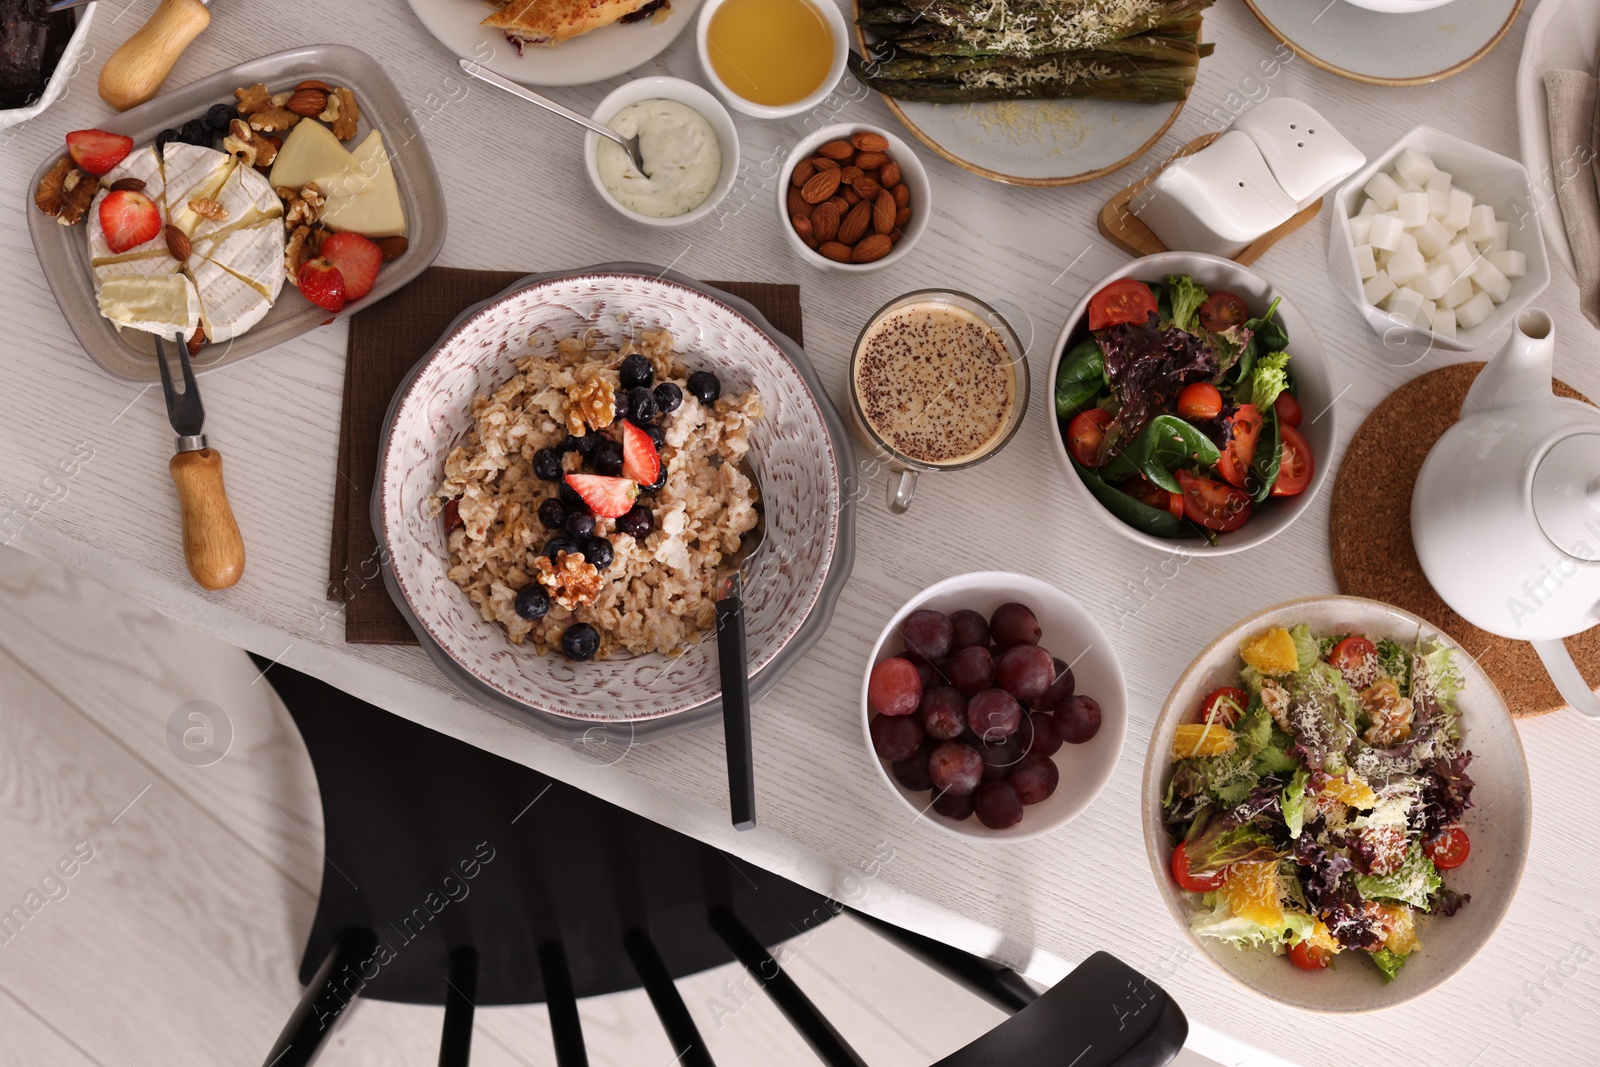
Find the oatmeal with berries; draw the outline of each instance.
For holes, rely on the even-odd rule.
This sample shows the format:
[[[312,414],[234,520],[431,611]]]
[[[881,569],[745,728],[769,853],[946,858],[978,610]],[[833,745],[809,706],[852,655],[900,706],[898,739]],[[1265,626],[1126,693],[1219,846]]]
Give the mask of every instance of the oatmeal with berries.
[[[760,393],[725,394],[716,375],[684,366],[669,332],[648,330],[617,348],[604,347],[593,335],[563,339],[554,355],[521,358],[510,381],[473,401],[473,426],[445,461],[445,477],[429,504],[447,525],[451,580],[465,591],[486,621],[500,623],[513,643],[531,642],[539,653],[556,650],[573,660],[653,652],[676,654],[714,626],[716,569],[757,523],[757,489],[737,467],[749,451],[749,429],[764,411]]]

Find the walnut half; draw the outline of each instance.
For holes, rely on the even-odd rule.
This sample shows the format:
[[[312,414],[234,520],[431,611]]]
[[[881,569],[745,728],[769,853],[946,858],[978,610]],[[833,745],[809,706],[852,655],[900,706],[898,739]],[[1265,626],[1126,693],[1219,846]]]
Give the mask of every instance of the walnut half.
[[[568,389],[566,417],[568,432],[574,436],[583,436],[589,429],[600,430],[610,426],[615,418],[615,386],[607,379],[596,376],[576,383]]]
[[[35,206],[47,216],[55,218],[59,224],[70,226],[80,222],[92,202],[98,187],[97,183],[68,156],[62,156],[41,181],[34,195]]]
[[[595,602],[605,583],[597,568],[586,561],[582,554],[560,551],[554,564],[545,556],[538,556],[534,561],[539,583],[545,586],[555,603],[570,610]]]
[[[309,225],[317,222],[320,217],[324,203],[324,199],[318,186],[314,183],[308,183],[298,190],[288,187],[277,187],[274,191],[283,202],[285,210],[284,223],[286,230],[291,231],[302,225]]]
[[[254,130],[244,119],[236,118],[231,120],[228,133],[223,142],[223,149],[233,155],[246,167],[266,167],[272,164],[278,152],[278,146],[271,138]]]

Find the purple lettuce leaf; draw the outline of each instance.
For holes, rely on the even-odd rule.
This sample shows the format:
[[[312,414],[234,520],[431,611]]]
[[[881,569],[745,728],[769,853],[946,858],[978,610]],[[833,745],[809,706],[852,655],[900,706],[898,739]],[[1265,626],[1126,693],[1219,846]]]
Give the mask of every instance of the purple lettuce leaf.
[[[1465,771],[1472,758],[1471,751],[1452,758],[1437,758],[1423,765],[1421,770],[1423,784],[1417,829],[1426,837],[1459,824],[1465,811],[1472,806],[1471,793],[1474,783]]]
[[[1106,378],[1119,405],[1112,421],[1105,428],[1104,458],[1110,458],[1133,441],[1154,416],[1174,408],[1178,395],[1187,384],[1212,379],[1217,369],[1214,354],[1202,338],[1175,327],[1160,328],[1157,314],[1152,313],[1145,322],[1114,325],[1094,334],[1103,354]]]

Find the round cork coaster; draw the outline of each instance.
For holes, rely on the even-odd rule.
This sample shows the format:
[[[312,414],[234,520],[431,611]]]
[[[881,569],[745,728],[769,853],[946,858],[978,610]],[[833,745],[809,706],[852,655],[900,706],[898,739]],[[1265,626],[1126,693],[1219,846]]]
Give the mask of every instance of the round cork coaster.
[[[1446,605],[1425,578],[1413,546],[1410,523],[1412,489],[1421,466],[1432,446],[1455,421],[1468,390],[1484,363],[1470,362],[1443,367],[1412,380],[1385,399],[1364,421],[1341,461],[1332,498],[1330,536],[1333,569],[1340,592],[1384,601],[1409,610],[1441,628],[1472,654],[1496,683],[1513,715],[1523,717],[1548,713],[1566,707],[1530,644],[1494,635],[1473,626]],[[1565,645],[1590,686],[1600,689],[1600,626],[1567,639]],[[1558,396],[1590,401],[1558,379],[1553,384]]]

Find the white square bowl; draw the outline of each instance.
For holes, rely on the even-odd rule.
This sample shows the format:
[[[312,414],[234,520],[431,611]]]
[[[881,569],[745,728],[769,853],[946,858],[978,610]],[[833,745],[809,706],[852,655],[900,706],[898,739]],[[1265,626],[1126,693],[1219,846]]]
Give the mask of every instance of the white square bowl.
[[[1551,276],[1541,226],[1527,171],[1520,162],[1427,126],[1416,126],[1359,171],[1332,195],[1334,221],[1330,228],[1329,260],[1356,309],[1379,335],[1409,344],[1414,337],[1429,346],[1464,352],[1476,350],[1503,328],[1548,286]],[[1366,195],[1362,189],[1377,172],[1390,170],[1399,154],[1409,148],[1429,156],[1439,168],[1451,174],[1453,186],[1469,192],[1477,203],[1491,204],[1499,220],[1510,222],[1509,249],[1522,252],[1527,258],[1527,274],[1512,281],[1511,295],[1483,322],[1448,339],[1398,318],[1366,301],[1356,262],[1350,223]]]

